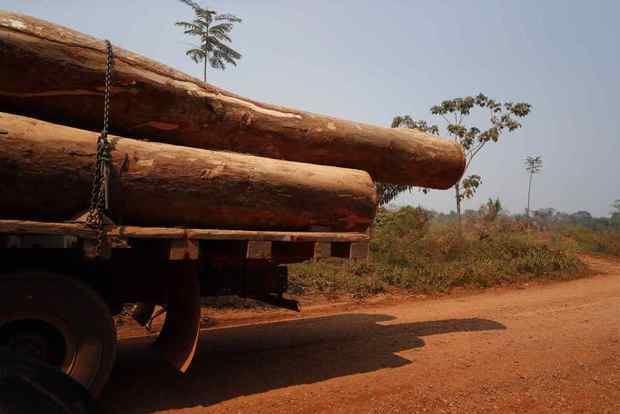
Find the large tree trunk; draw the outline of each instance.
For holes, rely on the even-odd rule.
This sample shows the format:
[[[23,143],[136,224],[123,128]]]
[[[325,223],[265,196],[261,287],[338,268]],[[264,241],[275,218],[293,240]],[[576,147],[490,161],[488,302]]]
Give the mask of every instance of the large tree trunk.
[[[363,171],[277,160],[253,156],[146,142],[112,136],[110,140],[113,146],[111,176],[111,218],[120,224],[287,230],[327,229],[337,231],[363,231],[370,225],[375,213],[376,196],[371,178]],[[90,132],[0,112],[0,216],[4,218],[66,220],[88,209],[94,167],[97,133]]]
[[[235,95],[136,54],[115,47],[111,123],[111,132],[128,137],[140,138],[186,146],[246,153],[273,158],[366,170],[376,181],[442,189],[447,189],[461,177],[465,164],[462,149],[454,143],[417,130],[384,128],[257,102]],[[0,12],[0,106],[3,110],[90,130],[99,130],[101,126],[106,49],[103,41],[44,21],[17,14]]]

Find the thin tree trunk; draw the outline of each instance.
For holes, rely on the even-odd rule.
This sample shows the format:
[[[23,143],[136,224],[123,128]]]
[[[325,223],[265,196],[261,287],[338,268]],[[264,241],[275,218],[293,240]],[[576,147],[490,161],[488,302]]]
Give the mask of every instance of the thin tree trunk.
[[[460,185],[460,181],[454,185],[455,191],[456,202],[457,214],[459,229],[461,228],[461,217],[462,219],[461,212],[461,206]]]
[[[206,83],[207,64],[208,62],[208,55],[207,53],[204,59],[203,79],[204,82]]]
[[[530,203],[531,187],[533,175],[534,174],[530,173],[528,189],[528,194],[527,209],[526,211],[528,219],[530,216]]]

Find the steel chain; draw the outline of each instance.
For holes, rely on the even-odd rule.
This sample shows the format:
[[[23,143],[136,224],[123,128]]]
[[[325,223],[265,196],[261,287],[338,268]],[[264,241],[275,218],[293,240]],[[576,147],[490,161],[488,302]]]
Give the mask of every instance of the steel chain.
[[[105,228],[105,214],[109,208],[109,179],[111,156],[111,148],[108,139],[108,132],[110,112],[111,79],[112,75],[114,54],[111,43],[107,40],[105,40],[107,52],[107,57],[105,73],[104,107],[103,116],[103,128],[97,140],[97,146],[95,172],[92,184],[90,205],[86,221],[88,226],[98,230],[96,249],[97,256],[101,255],[105,242],[106,231]]]

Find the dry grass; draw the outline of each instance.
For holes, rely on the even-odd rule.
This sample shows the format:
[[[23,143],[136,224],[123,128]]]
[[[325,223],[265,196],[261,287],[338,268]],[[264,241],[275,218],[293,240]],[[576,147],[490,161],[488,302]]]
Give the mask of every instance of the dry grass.
[[[362,297],[385,291],[392,287],[423,293],[444,292],[459,286],[484,287],[541,279],[571,279],[583,274],[586,267],[576,255],[577,250],[572,244],[559,241],[551,237],[542,237],[539,233],[523,231],[522,227],[508,218],[490,223],[480,220],[465,222],[460,232],[456,223],[435,223],[424,209],[404,208],[396,212],[382,212],[378,215],[371,245],[371,258],[366,262],[354,263],[334,259],[290,266],[290,283],[293,293],[308,291],[331,293],[351,293]]]
[[[620,257],[620,230],[614,230],[598,231],[576,226],[565,226],[555,229],[553,233],[555,240],[561,242],[572,245],[575,250],[582,252],[601,254]]]

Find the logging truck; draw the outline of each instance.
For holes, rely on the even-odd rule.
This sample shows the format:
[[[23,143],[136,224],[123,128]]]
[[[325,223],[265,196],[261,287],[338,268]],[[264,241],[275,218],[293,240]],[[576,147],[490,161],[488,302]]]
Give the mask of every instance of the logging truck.
[[[104,258],[93,259],[100,234],[82,222],[49,222],[0,219],[0,346],[31,355],[61,369],[81,383],[95,396],[101,391],[113,367],[117,340],[113,319],[126,303],[164,304],[166,313],[164,325],[154,345],[165,360],[181,371],[187,370],[195,352],[200,328],[201,297],[224,294],[235,294],[290,308],[297,306],[282,296],[287,288],[287,264],[315,258],[329,257],[364,258],[368,255],[368,235],[364,233],[294,232],[227,230],[122,226],[106,226]]]
[[[371,179],[366,172],[134,140],[111,136],[114,145],[109,154],[111,204],[101,228],[93,228],[88,222],[88,210],[98,134],[0,112],[0,347],[29,354],[59,368],[97,395],[105,384],[113,365],[116,343],[113,317],[128,303],[159,304],[166,308],[166,319],[155,345],[164,359],[181,371],[186,371],[195,352],[199,331],[201,297],[225,294],[247,297],[294,309],[295,303],[282,297],[287,287],[287,264],[324,257],[366,258],[368,251],[368,235],[363,231],[374,217],[375,197]]]
[[[287,288],[287,264],[329,257],[366,259],[369,248],[368,230],[377,209],[374,181],[446,189],[461,177],[465,166],[462,149],[454,143],[413,130],[383,128],[263,103],[238,96],[103,41],[38,19],[0,10],[0,348],[37,358],[74,378],[94,395],[99,395],[113,368],[117,340],[113,318],[129,303],[164,306],[166,318],[154,346],[165,360],[182,372],[188,369],[199,339],[202,297],[235,294],[296,310],[297,304],[283,296]],[[95,204],[98,219],[96,227],[90,218]],[[100,207],[100,194],[105,194],[105,216]],[[104,132],[99,135],[101,114],[105,113]],[[95,179],[102,170],[105,186]]]

